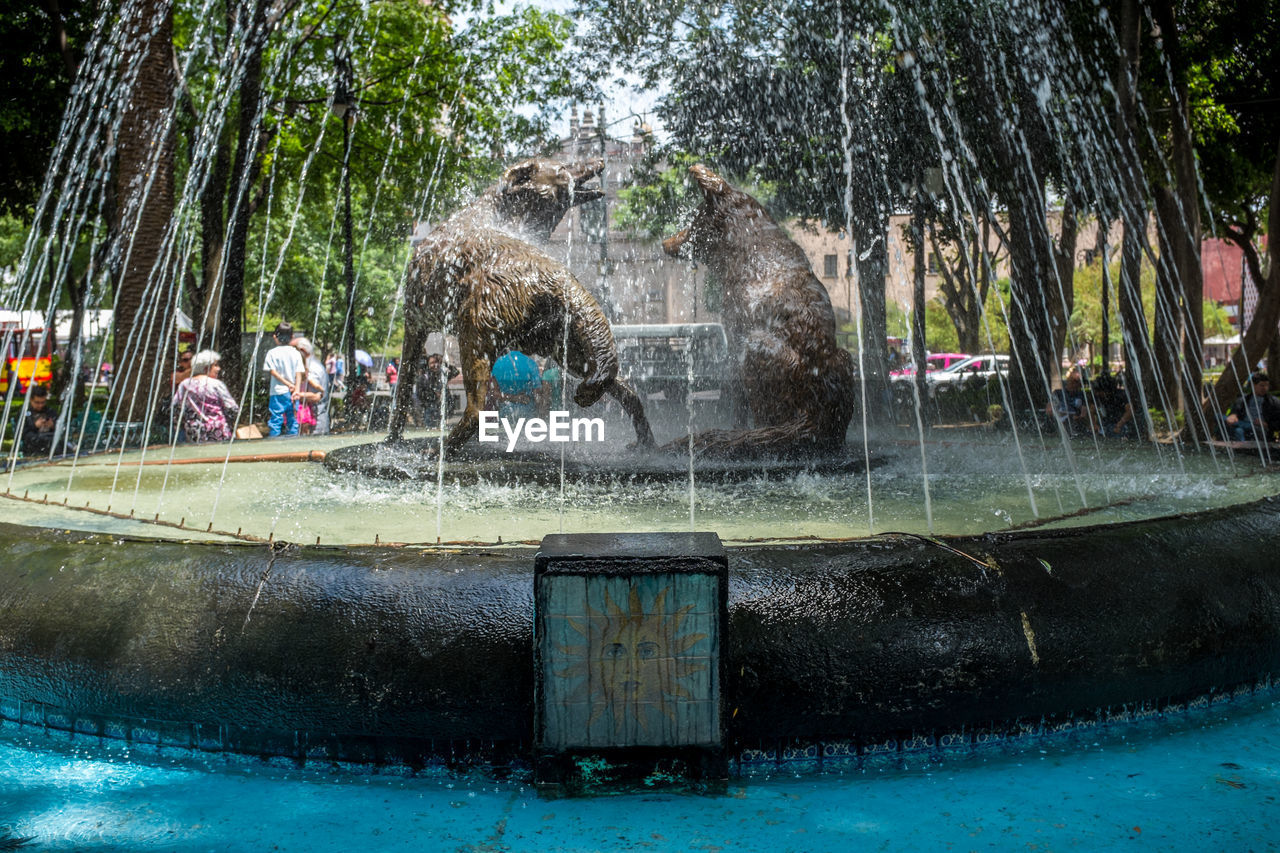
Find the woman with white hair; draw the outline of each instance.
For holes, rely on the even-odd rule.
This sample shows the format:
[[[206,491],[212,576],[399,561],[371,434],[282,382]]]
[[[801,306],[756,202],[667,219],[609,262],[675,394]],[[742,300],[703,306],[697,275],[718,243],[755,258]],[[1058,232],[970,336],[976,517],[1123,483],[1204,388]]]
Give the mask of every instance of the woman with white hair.
[[[301,389],[298,405],[301,432],[321,435],[329,432],[327,381],[328,377],[325,365],[314,356],[314,346],[307,337],[299,337],[292,341],[293,346],[298,349],[304,363],[305,371],[305,387]]]
[[[172,398],[172,406],[177,415],[189,442],[225,441],[232,437],[234,419],[239,411],[239,406],[223,382],[217,378],[220,371],[220,355],[212,350],[203,350],[194,356],[191,366],[191,375],[180,382]]]

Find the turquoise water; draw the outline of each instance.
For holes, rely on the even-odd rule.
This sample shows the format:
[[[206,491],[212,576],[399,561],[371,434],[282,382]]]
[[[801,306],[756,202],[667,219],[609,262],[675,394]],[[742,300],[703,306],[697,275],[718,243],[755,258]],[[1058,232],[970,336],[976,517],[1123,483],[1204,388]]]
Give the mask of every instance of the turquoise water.
[[[897,849],[944,850],[1267,850],[1280,841],[1280,699],[1274,691],[1135,723],[1100,726],[988,745],[833,764],[822,771],[767,764],[742,767],[721,796],[645,792],[587,799],[544,800],[520,779],[500,781],[480,774],[373,772],[353,767],[315,767],[133,746],[0,724],[0,831],[38,838],[27,849],[39,851],[514,851],[835,851]]]

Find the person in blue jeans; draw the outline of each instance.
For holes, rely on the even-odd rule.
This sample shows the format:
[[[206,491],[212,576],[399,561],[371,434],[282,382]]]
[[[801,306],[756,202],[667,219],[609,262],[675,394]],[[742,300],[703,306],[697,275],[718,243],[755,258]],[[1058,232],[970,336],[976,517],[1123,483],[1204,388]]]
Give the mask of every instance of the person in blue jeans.
[[[269,374],[268,425],[269,437],[299,435],[299,426],[296,416],[296,403],[304,387],[305,367],[298,351],[291,343],[293,336],[293,329],[290,323],[281,322],[272,334],[277,345],[267,352],[262,369]]]

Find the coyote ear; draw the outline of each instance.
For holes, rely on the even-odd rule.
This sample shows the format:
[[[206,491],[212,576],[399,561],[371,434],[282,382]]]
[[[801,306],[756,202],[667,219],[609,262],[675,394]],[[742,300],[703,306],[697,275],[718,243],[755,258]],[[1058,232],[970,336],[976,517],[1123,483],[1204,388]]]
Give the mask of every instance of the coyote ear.
[[[727,182],[708,167],[702,164],[696,164],[690,167],[690,172],[698,184],[708,197],[726,195],[730,188]]]
[[[529,181],[534,174],[537,168],[537,163],[533,158],[511,167],[503,174],[503,182],[510,186],[517,185]]]

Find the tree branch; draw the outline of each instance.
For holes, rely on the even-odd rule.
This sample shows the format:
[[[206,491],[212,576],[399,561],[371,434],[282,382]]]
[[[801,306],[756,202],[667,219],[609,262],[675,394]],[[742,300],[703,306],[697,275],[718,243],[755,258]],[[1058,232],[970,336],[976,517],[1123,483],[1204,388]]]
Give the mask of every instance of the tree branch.
[[[1224,236],[1241,249],[1244,255],[1250,274],[1261,290],[1265,283],[1261,270],[1260,258],[1256,248],[1251,238],[1251,234],[1236,223],[1229,223],[1224,226],[1223,230]]]
[[[320,18],[307,27],[288,49],[283,67],[291,67],[303,45],[313,38],[326,21],[333,10],[335,4],[330,4],[325,9]]]

